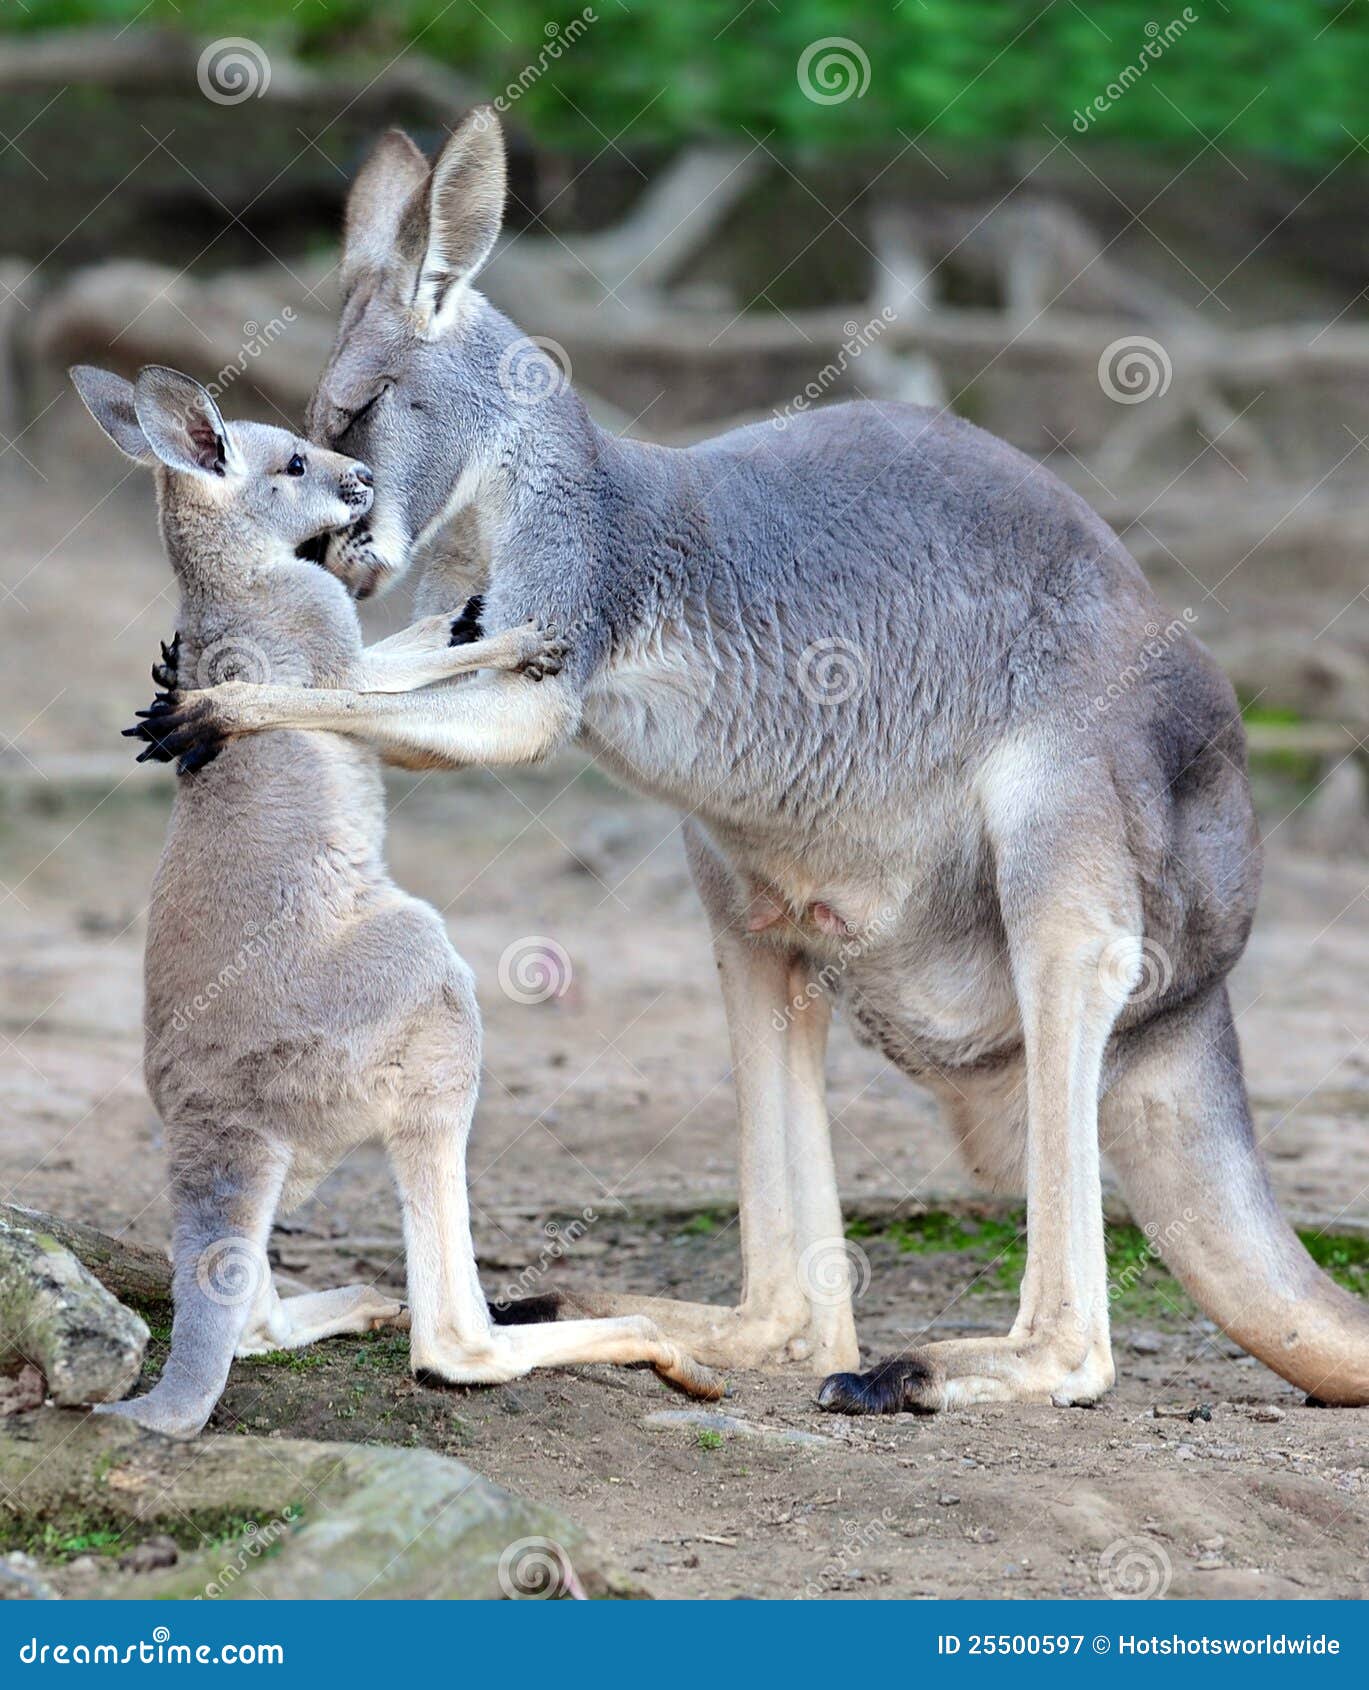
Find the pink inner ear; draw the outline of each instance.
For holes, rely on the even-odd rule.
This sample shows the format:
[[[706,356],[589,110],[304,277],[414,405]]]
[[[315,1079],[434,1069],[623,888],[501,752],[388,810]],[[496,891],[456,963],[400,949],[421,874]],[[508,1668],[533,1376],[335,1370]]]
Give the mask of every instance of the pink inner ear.
[[[196,458],[205,467],[213,467],[224,455],[224,445],[217,430],[209,419],[201,413],[192,413],[189,422],[188,433]]]

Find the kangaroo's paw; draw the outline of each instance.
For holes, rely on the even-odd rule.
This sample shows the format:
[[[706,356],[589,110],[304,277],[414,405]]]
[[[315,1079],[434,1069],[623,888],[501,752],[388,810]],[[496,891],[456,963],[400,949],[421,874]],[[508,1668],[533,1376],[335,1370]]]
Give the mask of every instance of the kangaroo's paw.
[[[530,622],[526,631],[527,655],[516,665],[517,671],[535,681],[561,673],[568,647],[560,636],[549,628]]]
[[[633,1294],[563,1290],[558,1292],[565,1312],[599,1318],[646,1315],[668,1339],[709,1367],[724,1369],[793,1369],[820,1375],[857,1363],[858,1351],[848,1311],[810,1306],[806,1301],[784,1311],[685,1302]]]
[[[817,1398],[820,1408],[844,1414],[929,1413],[985,1402],[1052,1402],[1059,1406],[1085,1405],[1097,1401],[1114,1383],[1115,1371],[1106,1337],[1077,1342],[1047,1335],[1019,1340],[1011,1337],[936,1342],[880,1362],[865,1372],[834,1373],[824,1381]]]

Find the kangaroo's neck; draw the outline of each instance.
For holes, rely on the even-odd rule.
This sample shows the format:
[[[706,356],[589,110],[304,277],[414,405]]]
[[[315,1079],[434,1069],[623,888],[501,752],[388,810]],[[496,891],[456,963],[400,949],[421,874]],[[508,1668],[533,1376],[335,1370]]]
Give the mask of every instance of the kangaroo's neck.
[[[182,635],[181,686],[199,688],[234,680],[300,686],[342,684],[362,645],[355,609],[342,585],[317,566],[251,543],[249,538],[197,527],[192,536],[163,513],[163,538],[181,590],[177,627]]]

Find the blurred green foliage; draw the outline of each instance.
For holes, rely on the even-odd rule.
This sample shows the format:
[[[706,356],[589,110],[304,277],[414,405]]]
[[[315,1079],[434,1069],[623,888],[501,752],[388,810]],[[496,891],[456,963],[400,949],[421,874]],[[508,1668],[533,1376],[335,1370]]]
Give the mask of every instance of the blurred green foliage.
[[[29,30],[83,24],[191,29],[204,40],[238,35],[312,59],[352,60],[376,67],[411,46],[440,58],[492,93],[525,80],[510,109],[547,143],[597,151],[610,138],[636,145],[702,133],[749,133],[771,145],[814,149],[988,144],[1063,136],[1073,145],[1117,143],[1163,146],[1185,157],[1219,134],[1222,151],[1258,152],[1306,164],[1353,154],[1367,124],[1362,92],[1369,83],[1369,7],[1357,0],[1161,0],[965,0],[635,0],[480,0],[243,0],[0,0],[0,28]],[[833,36],[855,45],[815,56],[809,75],[837,78],[818,89],[833,93],[846,75],[865,92],[827,101],[807,97],[797,70],[806,49]],[[1074,119],[1130,66],[1147,63],[1126,92],[1080,131]],[[1186,12],[1193,18],[1161,52],[1147,58],[1145,44]],[[585,13],[594,19],[554,58],[548,50]]]

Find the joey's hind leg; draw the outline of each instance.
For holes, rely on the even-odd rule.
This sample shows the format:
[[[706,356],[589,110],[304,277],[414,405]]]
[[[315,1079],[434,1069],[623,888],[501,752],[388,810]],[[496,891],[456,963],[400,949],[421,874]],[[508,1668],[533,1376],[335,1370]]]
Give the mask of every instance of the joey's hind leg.
[[[731,1040],[739,1122],[739,1224],[742,1265],[742,1296],[736,1308],[624,1295],[576,1292],[565,1300],[588,1314],[644,1313],[699,1358],[713,1366],[762,1367],[795,1363],[817,1374],[855,1365],[858,1355],[852,1306],[851,1264],[843,1231],[825,1100],[825,1059],[830,1008],[811,964],[803,956],[748,933],[734,878],[698,827],[685,828],[690,865],[710,920]]]
[[[1115,797],[1105,784],[1085,803],[1066,805],[1054,796],[1048,766],[1005,791],[1000,781],[985,782],[985,808],[993,842],[997,883],[1023,1032],[1027,1113],[1027,1258],[1017,1317],[1007,1337],[933,1342],[862,1373],[838,1373],[823,1383],[820,1406],[846,1413],[929,1411],[984,1401],[1053,1401],[1061,1405],[1093,1402],[1113,1384],[1099,1162],[1098,1103],[1103,1057],[1121,1002],[1137,976],[1141,957],[1139,904]]]
[[[403,1312],[403,1303],[380,1292],[374,1285],[358,1284],[282,1298],[268,1279],[264,1292],[234,1352],[241,1357],[260,1355],[279,1350],[294,1350],[333,1336],[366,1333],[395,1322]]]
[[[286,1170],[286,1159],[264,1138],[244,1128],[230,1134],[210,1123],[187,1130],[168,1129],[173,1148],[188,1139],[204,1146],[172,1165],[174,1319],[170,1354],[158,1382],[148,1395],[100,1408],[171,1436],[194,1436],[207,1421],[225,1385],[237,1345],[271,1280],[265,1245]]]
[[[650,1363],[664,1380],[687,1393],[714,1399],[722,1395],[722,1383],[646,1319],[552,1321],[541,1325],[496,1326],[491,1319],[478,1277],[470,1226],[465,1147],[475,1100],[479,1049],[472,1050],[468,1066],[452,1056],[471,1032],[455,1023],[449,1035],[446,1061],[429,1064],[433,1041],[420,1038],[406,1065],[412,1074],[425,1074],[430,1083],[403,1103],[388,1137],[388,1147],[402,1203],[408,1277],[412,1370],[458,1384],[504,1383],[524,1375],[536,1367],[590,1363]]]

